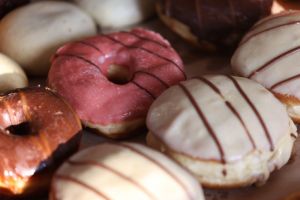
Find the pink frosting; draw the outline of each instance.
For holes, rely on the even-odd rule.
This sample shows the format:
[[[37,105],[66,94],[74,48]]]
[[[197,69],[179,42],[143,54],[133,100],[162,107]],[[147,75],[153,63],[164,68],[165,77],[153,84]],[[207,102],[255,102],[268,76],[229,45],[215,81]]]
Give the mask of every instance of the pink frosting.
[[[145,117],[149,107],[155,98],[159,96],[162,92],[170,86],[178,83],[186,78],[182,62],[180,58],[168,42],[158,34],[151,31],[139,28],[128,32],[113,33],[108,35],[101,35],[78,42],[69,43],[58,49],[52,60],[52,65],[49,72],[48,79],[49,86],[55,90],[69,102],[77,112],[82,121],[102,125],[122,122]],[[107,75],[110,64],[117,64],[128,68],[132,78],[128,83],[122,85],[114,83],[108,80]]]

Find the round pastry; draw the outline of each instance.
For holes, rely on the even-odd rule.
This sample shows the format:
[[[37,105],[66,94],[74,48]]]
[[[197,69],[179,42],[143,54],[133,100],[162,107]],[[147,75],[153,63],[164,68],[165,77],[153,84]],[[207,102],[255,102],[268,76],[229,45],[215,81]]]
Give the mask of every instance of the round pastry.
[[[182,62],[180,58],[168,42],[158,34],[151,31],[139,28],[128,32],[121,32],[98,36],[65,45],[58,50],[53,58],[51,67],[48,77],[48,85],[66,99],[78,113],[83,123],[87,126],[95,129],[109,137],[114,138],[123,138],[132,134],[135,129],[144,125],[144,121],[149,107],[155,98],[159,96],[162,91],[186,78]]]
[[[24,68],[30,75],[46,75],[49,69],[51,56],[59,46],[67,42],[96,34],[96,27],[92,19],[85,13],[75,6],[67,2],[51,1],[43,1],[33,3],[13,11],[4,17],[0,22],[0,51],[12,58]]]
[[[74,0],[80,7],[92,16],[100,27],[102,29],[106,30],[117,29],[134,24],[141,22],[149,17],[154,14],[154,0]]]
[[[6,91],[18,88],[22,88],[28,86],[28,81],[26,75],[20,66],[15,62],[6,56],[4,54],[0,53],[0,92],[6,92]]]
[[[0,96],[0,168],[0,198],[2,199],[6,196],[11,196],[15,197],[44,192],[45,186],[49,185],[49,175],[55,171],[60,163],[78,148],[80,137],[79,131],[81,130],[81,126],[80,121],[70,106],[50,90],[41,88],[28,88],[9,92],[7,94]]]
[[[220,1],[202,0],[190,1],[180,0],[161,0],[157,7],[158,13],[162,21],[175,32],[185,39],[198,46],[206,50],[213,51],[217,50],[226,51],[230,50],[235,47],[243,34],[257,21],[261,18],[266,16],[270,13],[273,0],[232,0]]]
[[[164,200],[168,199],[177,200],[204,200],[203,193],[201,187],[195,178],[169,158],[158,152],[139,144],[129,143],[111,144],[105,143],[81,151],[73,156],[61,166],[53,177],[50,195],[50,200],[65,200],[69,199],[84,200],[112,199],[117,200],[129,199],[132,200]]]
[[[296,127],[290,119],[283,105],[267,90],[257,83],[245,78],[220,75],[197,77],[170,88],[154,101],[149,110],[147,118],[147,124],[149,131],[147,138],[147,143],[171,156],[193,173],[204,186],[215,188],[240,187],[255,183],[262,184],[266,181],[273,170],[281,168],[290,158],[294,141],[297,136]]]
[[[4,16],[9,12],[14,9],[25,4],[29,2],[29,0],[1,0],[0,3],[0,19]]]
[[[239,47],[234,54],[231,61],[233,71],[237,74],[255,80],[273,92],[286,106],[290,115],[296,122],[300,123],[300,93],[299,89],[300,85],[300,69],[297,64],[300,62],[300,30],[299,26],[300,20],[300,11],[291,11],[289,12],[284,12],[264,19],[256,24],[249,33],[245,35]]]

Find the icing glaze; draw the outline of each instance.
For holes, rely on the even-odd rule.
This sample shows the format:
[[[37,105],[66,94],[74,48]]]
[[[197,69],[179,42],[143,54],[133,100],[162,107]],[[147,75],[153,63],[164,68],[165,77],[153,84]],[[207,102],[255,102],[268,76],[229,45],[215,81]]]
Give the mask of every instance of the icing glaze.
[[[138,199],[161,200],[165,199],[192,200],[199,200],[204,199],[201,187],[195,179],[178,165],[162,154],[141,145],[130,143],[110,144],[106,143],[82,151],[72,157],[59,169],[54,177],[50,196],[52,200],[54,199],[65,200],[74,198],[79,199]]]
[[[273,95],[260,85],[251,80],[239,77],[235,77],[219,75],[212,75],[192,79],[181,83],[168,89],[157,99],[154,102],[150,108],[147,117],[147,124],[150,134],[149,143],[151,146],[159,144],[158,148],[173,156],[183,164],[187,163],[198,162],[198,164],[191,164],[187,166],[189,168],[202,179],[210,179],[209,175],[202,174],[201,170],[196,172],[194,171],[197,165],[201,168],[207,163],[215,163],[215,168],[220,169],[220,176],[232,176],[232,172],[235,170],[243,171],[248,168],[247,174],[256,173],[252,166],[246,168],[245,165],[251,165],[251,159],[259,160],[263,163],[261,169],[260,173],[265,173],[267,168],[267,174],[274,169],[274,165],[280,167],[287,161],[290,155],[294,139],[290,134],[292,133],[297,135],[295,126],[291,121],[283,105]],[[274,161],[275,165],[268,164],[270,157],[275,154],[279,154],[278,159]],[[242,163],[245,158],[250,159],[244,166]],[[282,158],[278,152],[287,152]],[[226,166],[233,166],[228,169],[234,170],[229,173]],[[286,147],[280,147],[283,142]],[[216,172],[211,172],[211,174],[219,174]],[[210,180],[213,184],[215,180]],[[282,148],[286,150],[278,150]]]
[[[28,88],[10,92],[0,96],[0,138],[1,142],[0,147],[0,155],[2,159],[0,161],[0,199],[6,199],[1,195],[14,196],[25,195],[44,190],[49,181],[49,177],[62,161],[72,153],[78,149],[80,137],[81,124],[79,119],[73,110],[64,101],[49,90],[41,88]]]
[[[74,42],[61,47],[56,53],[52,61],[52,66],[49,73],[49,85],[69,101],[71,105],[75,108],[83,122],[87,124],[106,125],[129,121],[138,118],[144,118],[149,107],[153,100],[160,95],[162,91],[182,80],[185,80],[186,76],[184,72],[182,61],[166,40],[156,33],[143,29],[135,29],[129,32],[121,32],[98,36],[84,40],[80,42]],[[120,65],[124,69],[128,71],[129,77],[128,82],[121,84],[117,84],[109,80],[109,69],[112,64]]]
[[[300,33],[300,11],[290,11],[271,16],[257,23],[244,38],[232,58],[231,62],[233,70],[236,74],[250,78],[260,83],[273,92],[280,95],[300,99],[299,84],[300,71],[297,63],[299,63],[300,41],[299,37]]]

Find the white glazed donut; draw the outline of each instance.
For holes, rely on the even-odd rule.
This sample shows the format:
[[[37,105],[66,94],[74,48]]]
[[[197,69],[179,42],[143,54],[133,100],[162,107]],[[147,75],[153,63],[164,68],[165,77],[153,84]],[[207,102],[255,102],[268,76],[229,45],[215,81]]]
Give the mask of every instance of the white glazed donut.
[[[50,58],[57,48],[66,42],[78,39],[96,34],[96,26],[91,18],[85,13],[75,6],[67,2],[51,1],[40,1],[28,5],[15,10],[10,13],[3,18],[0,23],[0,51],[11,57],[25,69],[30,75],[44,75],[47,73],[50,66]]]
[[[231,61],[233,71],[238,75],[250,78],[260,83],[264,86],[272,91],[282,102],[286,104],[289,113],[293,120],[299,123],[300,121],[300,69],[299,65],[300,61],[300,11],[292,11],[290,12],[283,12],[279,14],[268,17],[258,22],[242,40],[239,47],[234,54]]]
[[[96,21],[101,28],[102,29],[116,29],[138,23],[142,21],[151,16],[154,12],[154,4],[155,0],[74,0],[79,6],[90,14]]]
[[[149,130],[147,141],[149,145],[159,149],[174,158],[196,175],[201,183],[208,187],[219,188],[247,186],[254,183],[262,184],[266,181],[273,170],[281,168],[289,160],[294,142],[297,135],[295,126],[289,117],[283,105],[268,91],[260,85],[248,79],[221,75],[214,75],[201,77],[182,82],[178,85],[170,88],[154,101],[148,113],[147,120],[147,126]]]
[[[4,92],[18,88],[22,88],[28,86],[28,80],[26,75],[20,66],[15,62],[4,54],[0,53],[0,92]]]
[[[162,154],[142,145],[131,143],[125,143],[113,144],[106,143],[80,151],[63,164],[53,177],[50,195],[50,200],[68,200],[72,199],[81,200],[108,200],[112,199],[117,200],[188,200],[204,200],[203,193],[201,187],[195,178],[173,161]]]

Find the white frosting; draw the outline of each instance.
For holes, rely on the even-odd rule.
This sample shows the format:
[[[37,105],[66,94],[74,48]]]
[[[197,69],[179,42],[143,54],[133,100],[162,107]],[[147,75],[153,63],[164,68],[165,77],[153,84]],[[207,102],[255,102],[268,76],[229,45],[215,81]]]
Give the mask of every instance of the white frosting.
[[[152,15],[154,12],[154,6],[155,0],[74,0],[75,2],[92,16],[100,26],[103,29],[114,29],[138,23]]]
[[[27,5],[15,10],[4,17],[0,23],[0,51],[11,57],[25,69],[29,73],[35,75],[45,75],[50,67],[50,58],[59,46],[69,41],[75,40],[92,35],[96,34],[96,26],[91,18],[85,13],[75,6],[67,2],[51,1],[40,1]]]
[[[294,140],[290,134],[292,133],[296,135],[296,127],[290,120],[285,108],[272,94],[260,85],[248,79],[238,77],[234,77],[238,84],[253,104],[262,119],[263,123],[261,123],[258,116],[250,105],[241,94],[231,80],[227,76],[218,75],[206,76],[204,78],[212,83],[221,92],[221,96],[217,93],[207,84],[201,80],[193,79],[181,83],[190,93],[216,136],[219,143],[224,152],[224,158],[227,166],[240,162],[245,165],[242,166],[245,170],[247,165],[257,165],[257,162],[250,163],[245,163],[241,162],[247,157],[258,157],[251,154],[260,154],[259,158],[262,166],[268,165],[270,159],[279,148],[279,145],[284,138],[288,138],[288,143],[287,152],[270,167],[271,172],[276,164],[277,168],[283,165],[282,160],[287,161],[290,156],[290,151]],[[186,158],[220,164],[222,160],[221,154],[216,142],[208,128],[204,123],[204,119],[200,117],[195,108],[188,97],[179,86],[173,86],[156,99],[150,108],[147,118],[147,125],[151,133],[169,149],[169,154],[176,154],[175,159],[180,154]],[[254,148],[249,137],[245,129],[235,113],[229,108],[228,103],[235,109],[245,125],[256,147]],[[274,146],[274,152],[270,151],[271,144],[263,127],[264,124]],[[198,171],[204,176],[206,176],[204,172]],[[217,167],[222,168],[222,164]],[[214,174],[222,172],[214,172]]]
[[[0,92],[6,92],[6,91],[18,88],[22,88],[28,86],[28,80],[26,76],[26,75],[22,69],[18,64],[8,57],[1,53],[0,54]]]
[[[193,177],[178,165],[162,154],[141,145],[132,143],[110,144],[107,143],[92,147],[79,152],[69,159],[74,163],[88,162],[88,164],[82,164],[76,165],[69,162],[64,163],[56,173],[53,180],[51,196],[53,199],[68,200],[104,199],[99,194],[100,193],[109,199],[121,200],[125,199],[138,200],[164,200],[168,199],[177,200],[200,200],[204,199],[201,187]],[[82,186],[81,184],[87,185],[90,189]],[[94,190],[98,191],[98,196]],[[70,180],[75,180],[76,182]]]
[[[271,16],[258,22],[254,27],[243,39],[239,47],[232,58],[231,62],[234,72],[239,75],[247,77],[253,73],[254,73],[250,78],[260,83],[274,92],[288,96],[293,96],[300,99],[300,66],[300,12],[286,12]],[[277,85],[277,84],[290,78],[299,74],[299,78],[294,79]],[[290,53],[280,56],[286,52],[299,46],[299,49]],[[267,66],[259,71],[259,68],[265,65]],[[277,58],[274,62],[268,63],[275,58]]]

